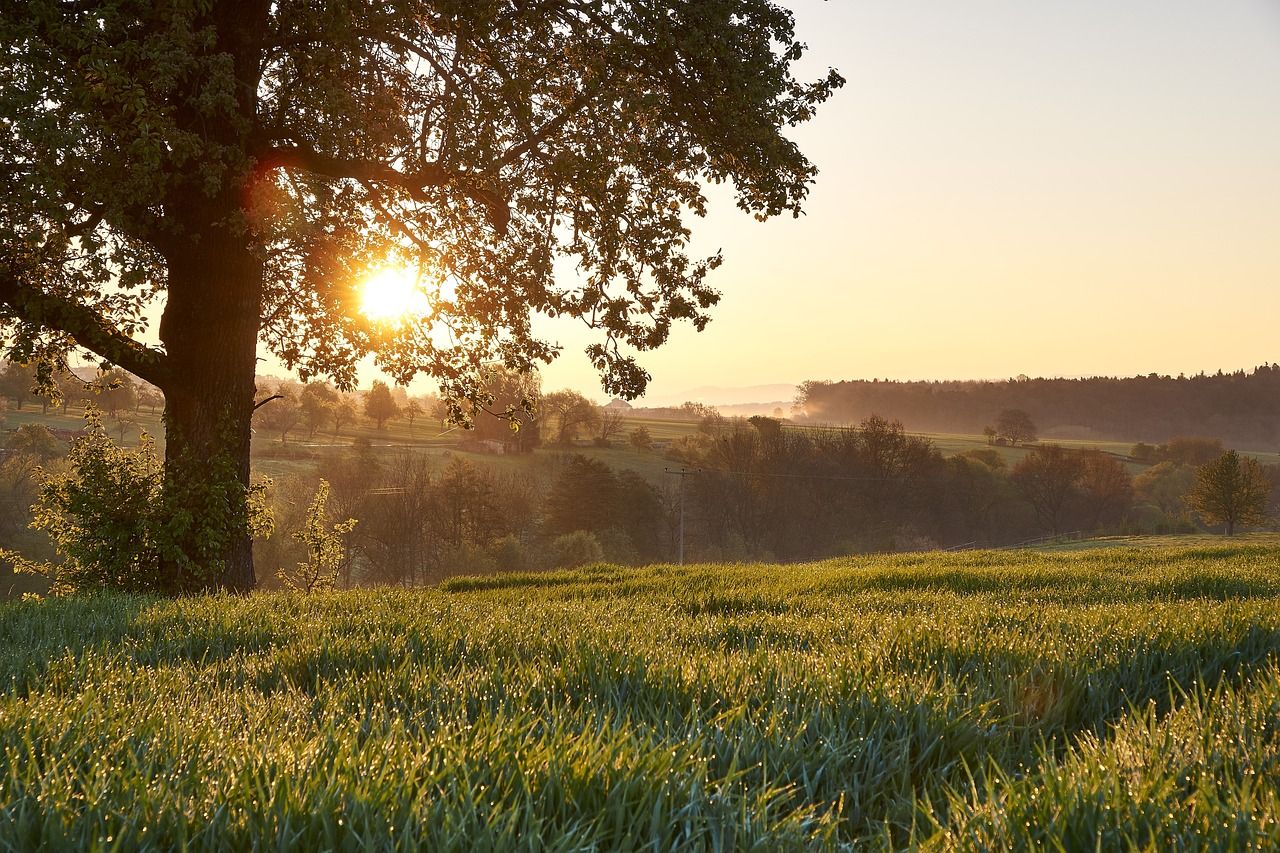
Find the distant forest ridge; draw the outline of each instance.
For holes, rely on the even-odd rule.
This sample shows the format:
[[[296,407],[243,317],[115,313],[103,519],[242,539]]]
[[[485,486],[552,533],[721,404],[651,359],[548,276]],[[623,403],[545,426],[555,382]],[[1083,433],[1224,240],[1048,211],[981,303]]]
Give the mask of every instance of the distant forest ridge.
[[[796,403],[804,419],[820,423],[853,423],[875,414],[901,421],[910,431],[978,434],[1005,409],[1024,409],[1039,429],[1040,437],[1159,442],[1174,436],[1198,435],[1218,438],[1231,447],[1253,450],[1280,450],[1280,365],[1272,363],[1248,371],[1173,377],[1154,374],[1129,378],[1031,379],[1024,377],[1003,381],[811,381],[800,384]]]

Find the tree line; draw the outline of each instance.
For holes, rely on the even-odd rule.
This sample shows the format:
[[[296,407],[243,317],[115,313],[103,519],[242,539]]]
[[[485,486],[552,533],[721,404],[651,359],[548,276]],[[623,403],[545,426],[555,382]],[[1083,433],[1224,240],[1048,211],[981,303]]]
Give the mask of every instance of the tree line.
[[[1175,439],[1164,446],[1165,459],[1133,476],[1127,459],[1095,449],[1077,450],[1050,444],[1035,445],[1013,464],[994,446],[945,458],[928,439],[906,433],[901,423],[874,416],[853,427],[797,428],[764,416],[743,420],[707,419],[697,434],[675,443],[670,452],[692,473],[686,474],[686,523],[689,553],[700,559],[806,560],[841,554],[967,546],[999,546],[1076,531],[1091,533],[1161,533],[1271,525],[1280,495],[1280,466],[1265,466],[1207,439]]]
[[[1154,374],[1129,378],[1033,379],[1022,377],[1005,381],[928,381],[906,382],[867,380],[805,382],[799,387],[796,405],[802,417],[816,423],[856,423],[874,414],[900,420],[916,431],[978,433],[988,426],[993,412],[1018,409],[1029,414],[1045,436],[1157,441],[1178,435],[1213,435],[1232,446],[1260,450],[1280,449],[1280,365],[1269,364],[1248,371],[1173,377]]]

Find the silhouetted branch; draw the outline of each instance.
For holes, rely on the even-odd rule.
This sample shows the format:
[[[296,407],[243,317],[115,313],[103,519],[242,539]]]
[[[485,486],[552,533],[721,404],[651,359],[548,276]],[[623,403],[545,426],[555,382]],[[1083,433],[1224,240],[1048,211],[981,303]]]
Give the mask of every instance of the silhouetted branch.
[[[510,219],[510,211],[506,200],[496,193],[479,185],[480,176],[472,172],[447,170],[436,163],[429,163],[416,172],[403,172],[381,161],[339,157],[328,155],[304,145],[292,144],[272,146],[259,156],[259,167],[267,169],[301,170],[332,179],[349,179],[392,186],[404,190],[417,201],[430,201],[425,189],[434,187],[453,186],[469,197],[483,204],[487,208],[491,224],[501,233],[505,233]]]
[[[164,388],[170,379],[168,358],[163,352],[150,348],[118,330],[95,309],[65,298],[46,293],[21,283],[19,274],[8,264],[0,261],[0,303],[19,319],[47,329],[66,333],[79,345],[158,387]]]
[[[281,399],[285,399],[284,395],[278,394],[274,394],[254,404],[253,410],[255,411],[259,408],[274,400]]]

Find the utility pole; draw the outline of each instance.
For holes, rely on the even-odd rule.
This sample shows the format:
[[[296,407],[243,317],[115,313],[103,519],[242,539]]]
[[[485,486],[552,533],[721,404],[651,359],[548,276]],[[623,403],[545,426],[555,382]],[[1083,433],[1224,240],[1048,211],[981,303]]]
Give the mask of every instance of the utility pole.
[[[680,507],[679,524],[678,561],[680,565],[684,565],[685,527],[685,476],[700,473],[700,469],[692,469],[682,468],[680,469],[664,469],[664,473],[679,475],[680,479],[680,492],[679,503]]]

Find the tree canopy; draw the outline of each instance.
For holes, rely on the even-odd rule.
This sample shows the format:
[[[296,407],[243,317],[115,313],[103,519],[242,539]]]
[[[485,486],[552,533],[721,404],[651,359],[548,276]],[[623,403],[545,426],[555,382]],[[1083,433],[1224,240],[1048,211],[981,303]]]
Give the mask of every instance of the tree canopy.
[[[260,346],[304,378],[328,377],[347,390],[365,356],[400,383],[424,373],[438,381],[460,417],[486,404],[486,375],[495,363],[523,373],[557,355],[558,345],[534,333],[534,315],[577,317],[600,335],[587,351],[608,393],[634,397],[649,379],[634,355],[664,343],[675,321],[703,327],[718,296],[706,279],[721,257],[690,257],[687,218],[705,213],[707,184],[731,181],[740,207],[760,217],[799,212],[816,171],[784,131],[807,120],[843,81],[834,71],[806,84],[790,73],[802,53],[790,12],[769,0],[577,2],[573,0],[349,0],[345,2],[188,0],[157,4],[135,0],[15,0],[0,21],[0,316],[12,358],[41,365],[45,380],[77,345],[161,388],[166,396],[165,504],[177,520],[165,559],[192,584],[246,588],[254,583],[245,504],[254,373]],[[411,270],[426,307],[400,322],[376,321],[360,312],[361,284],[384,266]]]
[[[688,257],[685,216],[705,211],[705,183],[733,180],[741,208],[765,216],[798,211],[816,171],[781,130],[806,120],[842,81],[834,72],[808,85],[792,79],[789,68],[802,53],[789,12],[765,0],[668,3],[485,2],[197,3],[153,4],[129,0],[71,3],[15,2],[0,28],[6,49],[0,70],[0,160],[9,174],[0,209],[0,298],[18,353],[57,354],[73,340],[162,388],[170,358],[135,337],[175,276],[170,256],[199,230],[193,214],[232,192],[224,210],[262,263],[260,305],[252,305],[264,344],[291,368],[351,384],[358,359],[369,354],[398,381],[430,373],[456,397],[476,393],[481,365],[496,360],[522,370],[553,356],[556,346],[533,335],[530,313],[579,316],[602,333],[589,352],[611,394],[635,395],[647,378],[627,352],[659,346],[676,320],[702,326],[716,295],[704,278],[720,259]],[[390,330],[370,323],[356,309],[358,283],[373,266],[402,263],[416,270],[431,299],[428,314]],[[569,259],[582,274],[564,283],[552,273],[558,259]]]
[[[1192,508],[1209,523],[1222,525],[1227,535],[1234,533],[1237,527],[1258,525],[1266,522],[1271,486],[1257,461],[1250,457],[1243,457],[1231,449],[1215,460],[1207,463],[1197,469],[1195,483],[1187,499]]]

